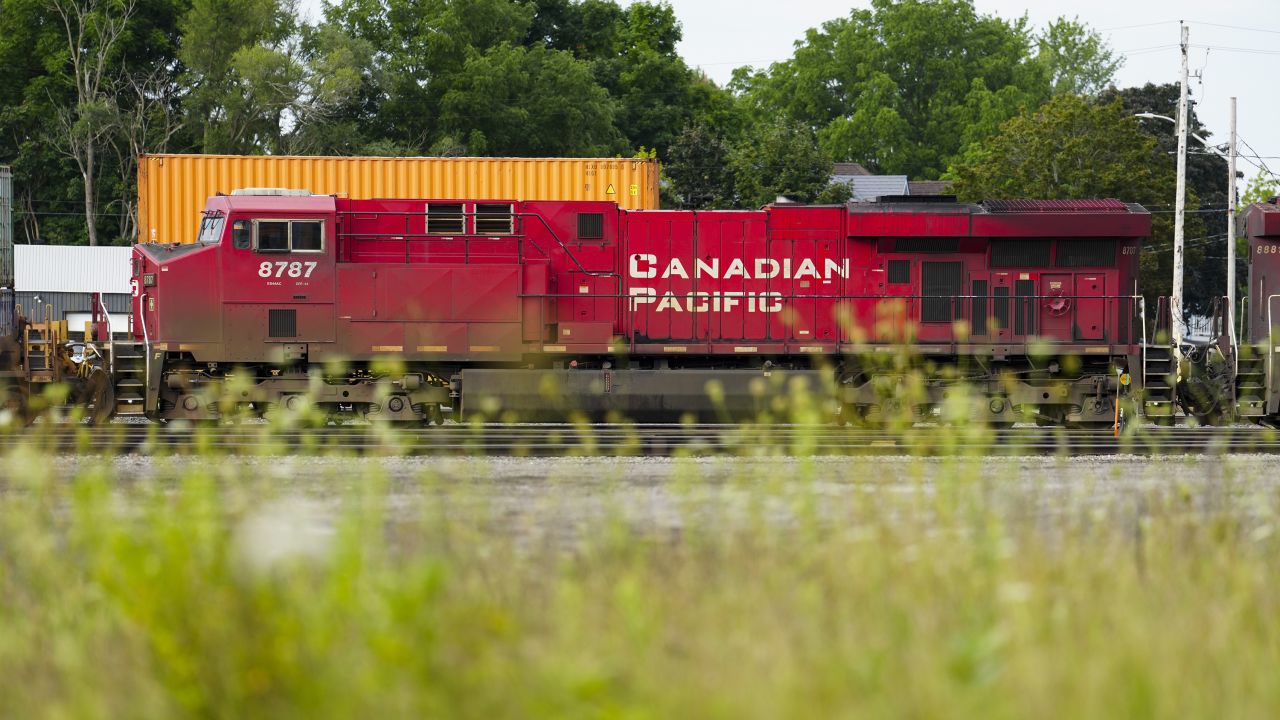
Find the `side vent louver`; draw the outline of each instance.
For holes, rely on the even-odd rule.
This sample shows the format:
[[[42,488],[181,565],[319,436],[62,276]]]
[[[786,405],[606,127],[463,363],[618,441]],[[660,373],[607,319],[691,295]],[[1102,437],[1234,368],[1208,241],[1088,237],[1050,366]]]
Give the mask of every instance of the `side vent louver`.
[[[578,232],[577,236],[579,240],[599,240],[604,238],[604,225],[602,213],[580,213],[577,215],[578,225]]]
[[[296,309],[270,309],[268,319],[269,330],[268,337],[273,338],[293,338],[297,336],[296,325]]]

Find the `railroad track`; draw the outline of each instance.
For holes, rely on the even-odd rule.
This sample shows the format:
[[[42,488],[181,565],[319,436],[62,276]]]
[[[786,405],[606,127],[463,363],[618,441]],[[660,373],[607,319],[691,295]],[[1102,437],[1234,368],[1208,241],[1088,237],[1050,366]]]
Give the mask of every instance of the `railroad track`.
[[[345,426],[303,430],[280,430],[254,424],[201,428],[116,423],[105,427],[49,424],[0,435],[0,451],[9,452],[22,448],[42,453],[75,454],[228,455],[327,454],[358,455],[517,455],[521,456],[804,455],[993,455],[997,456],[1056,455],[1280,453],[1280,433],[1269,429],[1243,426],[1226,428],[1137,427],[1117,438],[1110,431],[1027,427],[1007,429],[915,427],[900,431],[781,425],[690,425],[672,424],[590,425],[546,424],[474,426],[454,425],[408,429],[367,426]]]

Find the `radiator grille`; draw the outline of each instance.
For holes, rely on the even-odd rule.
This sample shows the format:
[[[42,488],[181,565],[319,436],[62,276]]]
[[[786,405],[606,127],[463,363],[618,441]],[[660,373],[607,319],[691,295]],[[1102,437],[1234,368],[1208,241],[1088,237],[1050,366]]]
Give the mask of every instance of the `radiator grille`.
[[[903,284],[910,283],[910,261],[906,260],[890,260],[887,264],[887,268],[888,282],[892,284]]]
[[[1036,317],[1034,295],[1034,280],[1016,280],[1015,285],[1015,293],[1017,297],[1014,322],[1014,334],[1035,335],[1035,325]]]
[[[997,287],[993,289],[994,315],[998,327],[1007,329],[1010,325],[1009,296],[1009,287]]]
[[[987,335],[987,300],[988,282],[984,280],[975,280],[972,284],[972,295],[976,296],[972,300],[972,334],[976,336]]]
[[[577,236],[579,240],[598,240],[604,238],[604,221],[602,213],[580,213],[577,215],[578,225],[578,231]]]
[[[1020,239],[1018,240],[991,240],[991,255],[990,268],[1041,268],[1049,265],[1052,240],[1032,240]]]
[[[913,237],[911,238],[897,238],[894,243],[894,251],[901,253],[951,253],[959,251],[959,239],[944,237]]]
[[[921,293],[924,297],[921,308],[921,322],[950,322],[953,318],[952,308],[956,296],[961,294],[963,266],[961,262],[923,262],[921,266]]]
[[[1066,268],[1095,267],[1111,267],[1115,265],[1115,257],[1116,241],[1109,239],[1087,239],[1085,240],[1058,240],[1057,245],[1056,266]]]
[[[268,319],[269,331],[268,336],[272,338],[291,338],[296,337],[296,309],[270,309]]]

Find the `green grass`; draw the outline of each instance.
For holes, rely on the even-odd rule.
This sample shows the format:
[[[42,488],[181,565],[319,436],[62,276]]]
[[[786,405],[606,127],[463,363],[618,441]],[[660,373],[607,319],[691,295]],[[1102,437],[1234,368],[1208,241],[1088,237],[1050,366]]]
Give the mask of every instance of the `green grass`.
[[[0,488],[0,715],[7,717],[450,717],[724,717],[1276,717],[1280,708],[1280,558],[1276,529],[1280,487],[1206,461],[1167,460],[1148,483],[1129,483],[1111,473],[1071,476],[1072,462],[1048,462],[1044,480],[1073,480],[1067,489],[998,475],[1019,472],[1019,461],[803,460],[789,464],[677,461],[664,485],[663,517],[638,504],[651,492],[629,480],[636,466],[589,461],[534,464],[536,493],[508,487],[498,463],[470,459],[388,478],[379,460],[311,465],[209,458],[157,463],[140,479],[129,463],[94,460],[55,463],[20,451],[3,460]]]

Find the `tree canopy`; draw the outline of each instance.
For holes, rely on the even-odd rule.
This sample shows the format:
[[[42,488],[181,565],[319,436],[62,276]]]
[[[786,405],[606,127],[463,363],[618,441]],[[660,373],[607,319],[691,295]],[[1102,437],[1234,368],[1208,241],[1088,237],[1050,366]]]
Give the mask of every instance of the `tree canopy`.
[[[816,131],[823,149],[838,161],[855,161],[883,172],[935,179],[967,149],[991,136],[1002,122],[1058,93],[1095,92],[1108,84],[1118,65],[1097,35],[1075,21],[1057,20],[1042,35],[1031,31],[1025,18],[1010,21],[976,12],[971,0],[873,0],[870,10],[856,10],[807,33],[792,58],[758,72],[738,70],[732,87],[759,113],[801,123]]]
[[[953,167],[954,190],[962,199],[976,201],[986,198],[1117,198],[1142,204],[1153,213],[1154,234],[1142,253],[1142,288],[1150,303],[1159,295],[1169,295],[1172,281],[1173,200],[1176,192],[1173,156],[1164,151],[1158,137],[1146,131],[1118,96],[1103,102],[1072,95],[1062,95],[1003,124],[1000,133],[985,144],[982,152]],[[1192,311],[1205,312],[1213,295],[1222,295],[1225,269],[1206,259],[1225,246],[1225,238],[1208,232],[1194,188],[1188,188],[1185,267],[1203,270],[1185,275],[1185,300]],[[1221,182],[1225,185],[1225,166]]]

